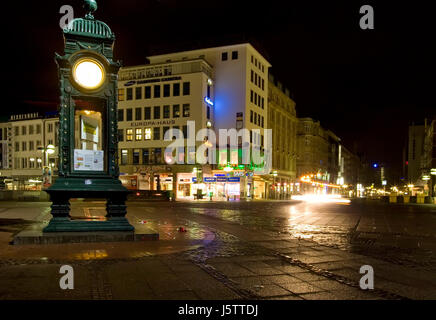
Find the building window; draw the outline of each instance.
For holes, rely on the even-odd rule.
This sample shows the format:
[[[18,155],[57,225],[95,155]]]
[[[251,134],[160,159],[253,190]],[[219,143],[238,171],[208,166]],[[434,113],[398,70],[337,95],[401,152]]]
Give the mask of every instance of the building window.
[[[22,143],[22,151],[27,151],[27,144],[24,140]]]
[[[49,123],[48,126],[48,133],[54,132],[53,131],[53,123]]]
[[[153,140],[160,140],[160,127],[154,127],[153,130]]]
[[[253,123],[253,112],[254,111],[250,110],[250,122]]]
[[[264,118],[262,115],[261,120],[261,127],[264,128]]]
[[[133,129],[126,129],[126,141],[133,141]]]
[[[223,52],[222,55],[222,61],[227,61],[228,60],[228,56],[227,52]]]
[[[124,141],[124,130],[122,129],[118,129],[118,141],[122,141],[120,142]]]
[[[254,94],[253,90],[250,90],[250,102],[253,103],[254,101]]]
[[[136,121],[141,120],[142,120],[142,108],[135,108],[135,119]]]
[[[36,126],[36,134],[40,134],[41,132],[41,126],[42,125],[38,124]]]
[[[145,107],[144,110],[144,120],[151,120],[151,107]]]
[[[264,97],[262,97],[261,100],[261,106],[263,110],[264,108]]]
[[[164,138],[166,133],[170,128],[168,126],[164,126],[163,129],[163,136]]]
[[[190,95],[190,82],[184,82],[183,85],[183,95]]]
[[[133,98],[133,89],[131,88],[127,88],[126,91],[126,100],[132,100]]]
[[[251,70],[251,81],[253,84],[254,80],[254,72],[255,71]]]
[[[29,135],[35,134],[34,133],[34,126],[33,125],[29,125]]]
[[[126,149],[122,149],[121,152],[121,164],[123,165],[127,165],[128,161],[128,150]]]
[[[173,105],[173,118],[179,118],[180,116],[180,105]]]
[[[180,96],[180,83],[174,83],[173,86],[173,96]]]
[[[145,99],[150,99],[151,97],[151,86],[145,86]]]
[[[170,84],[164,84],[163,89],[163,96],[165,97],[169,97],[170,95]]]
[[[15,136],[19,136],[19,127],[15,127],[14,132],[15,130]]]
[[[124,121],[124,110],[122,109],[118,109],[118,120],[119,122]]]
[[[150,128],[145,128],[144,131],[144,136],[145,140],[151,140],[152,129]]]
[[[125,97],[125,90],[123,87],[122,89],[118,89],[118,101],[124,101]]]
[[[188,104],[183,104],[183,117],[189,117],[190,115],[190,105]]]
[[[153,119],[160,119],[160,110],[161,110],[160,106],[154,106],[153,110],[154,116],[153,114]]]
[[[20,151],[19,144],[19,142],[15,142],[15,152],[16,152]]]
[[[136,87],[135,90],[135,96],[136,100],[142,99],[142,87]]]
[[[140,149],[134,149],[133,152],[133,164],[135,165],[139,164],[140,156]]]
[[[26,126],[22,126],[22,135],[26,135],[27,131],[27,127]]]
[[[232,54],[232,60],[237,60],[238,58],[238,51],[233,51]]]
[[[163,118],[166,119],[170,118],[170,107],[169,105],[165,105],[163,108]]]
[[[127,109],[126,110],[126,121],[132,121],[133,119],[133,112],[131,108]]]
[[[29,144],[29,151],[33,151],[34,149],[34,141],[30,141]]]
[[[140,128],[136,128],[135,131],[135,141],[141,141],[142,139],[142,129]]]
[[[162,161],[162,153],[161,148],[156,148],[155,147],[154,152],[155,161],[153,161],[157,164],[160,164]]]
[[[142,163],[144,164],[148,164],[150,163],[149,150],[150,149],[143,149],[143,156]]]
[[[161,89],[160,85],[154,85],[154,98],[160,98],[160,87]]]

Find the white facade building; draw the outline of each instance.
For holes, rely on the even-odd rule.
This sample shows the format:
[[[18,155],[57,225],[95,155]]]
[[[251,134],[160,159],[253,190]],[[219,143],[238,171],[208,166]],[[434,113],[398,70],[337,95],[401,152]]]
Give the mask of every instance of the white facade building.
[[[193,199],[199,190],[209,198],[218,200],[249,197],[253,194],[252,185],[257,173],[247,166],[229,166],[225,172],[223,166],[186,164],[187,160],[193,157],[195,150],[184,149],[185,164],[168,165],[163,157],[165,147],[172,142],[163,140],[164,133],[171,128],[177,128],[183,131],[185,138],[187,121],[195,121],[195,129],[214,128],[218,139],[219,129],[260,129],[260,135],[253,134],[251,141],[263,144],[264,131],[267,127],[268,105],[268,69],[270,65],[264,57],[249,44],[235,45],[181,52],[148,57],[150,64],[140,66],[120,68],[119,77],[119,152],[121,179],[128,188],[135,190],[171,190],[177,199]],[[197,147],[205,141],[196,141]]]
[[[42,172],[44,166],[48,166],[54,175],[57,167],[58,157],[57,149],[58,141],[58,125],[59,121],[56,113],[51,114],[47,114],[43,116],[37,113],[26,114],[12,115],[8,122],[0,124],[0,130],[3,130],[3,137],[7,131],[7,140],[2,140],[2,163],[1,176],[5,181],[7,189],[18,190],[40,190],[42,185]],[[55,146],[55,152],[51,154],[46,153],[46,148],[49,144]],[[4,161],[4,157],[8,158],[8,162]]]

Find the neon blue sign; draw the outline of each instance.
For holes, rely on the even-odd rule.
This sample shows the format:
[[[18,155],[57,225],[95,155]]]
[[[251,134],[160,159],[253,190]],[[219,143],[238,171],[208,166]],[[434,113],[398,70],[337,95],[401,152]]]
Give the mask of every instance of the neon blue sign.
[[[208,97],[205,97],[204,99],[207,104],[211,106],[214,106],[214,104],[212,100]]]

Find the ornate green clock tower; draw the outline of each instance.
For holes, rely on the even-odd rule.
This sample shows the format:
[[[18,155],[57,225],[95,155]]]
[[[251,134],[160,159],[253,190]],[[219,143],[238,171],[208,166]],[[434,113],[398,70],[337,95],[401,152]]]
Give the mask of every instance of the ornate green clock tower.
[[[59,108],[59,175],[54,184],[46,190],[52,202],[51,213],[53,217],[43,231],[48,232],[107,231],[133,231],[134,229],[125,216],[127,212],[125,202],[129,191],[120,183],[117,153],[118,146],[117,127],[117,74],[121,64],[113,59],[113,48],[115,37],[108,25],[95,19],[93,15],[97,8],[96,0],[85,0],[86,17],[76,18],[63,30],[65,47],[63,56],[56,54],[56,62],[58,66],[60,103]],[[70,198],[107,198],[106,219],[101,221],[82,221],[70,219]]]

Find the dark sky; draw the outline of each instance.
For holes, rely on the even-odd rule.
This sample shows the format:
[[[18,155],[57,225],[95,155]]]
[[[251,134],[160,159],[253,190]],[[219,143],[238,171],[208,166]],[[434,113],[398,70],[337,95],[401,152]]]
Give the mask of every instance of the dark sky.
[[[371,161],[385,162],[389,167],[400,169],[408,122],[435,115],[434,91],[435,79],[434,66],[435,52],[430,49],[435,40],[435,17],[427,3],[372,1],[325,1],[318,3],[310,1],[223,1],[125,0],[99,0],[96,18],[107,23],[117,35],[115,54],[126,65],[143,64],[147,55],[243,42],[251,42],[273,64],[272,73],[290,89],[297,104],[297,113],[299,117],[307,116],[320,120],[322,124],[340,136],[347,146],[364,152]],[[63,40],[59,23],[61,6],[67,4],[74,6],[76,16],[83,17],[82,0],[64,0],[60,1],[27,1],[18,7],[15,2],[3,5],[2,29],[3,37],[3,95],[6,99],[1,115],[57,108],[57,79],[54,52],[63,53]],[[373,5],[375,13],[375,30],[360,30],[359,25],[359,7],[366,4]]]

